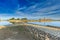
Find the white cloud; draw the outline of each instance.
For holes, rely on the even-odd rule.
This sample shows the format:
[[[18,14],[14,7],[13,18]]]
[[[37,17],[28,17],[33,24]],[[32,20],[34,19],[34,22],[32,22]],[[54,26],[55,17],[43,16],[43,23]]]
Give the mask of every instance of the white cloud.
[[[33,15],[37,15],[38,16],[46,14],[51,14],[59,12],[60,10],[54,11],[52,10],[60,9],[60,5],[56,5],[49,7],[40,9],[35,11],[38,11],[35,13],[33,13]]]
[[[17,13],[15,13],[22,16],[26,16],[29,17],[30,15],[31,17],[35,17],[36,16],[36,17],[39,17],[46,14],[53,14],[53,13],[56,13],[59,12],[60,10],[58,10],[56,11],[56,9],[60,9],[60,4],[55,4],[55,5],[52,5],[54,0],[53,1],[51,0],[51,1],[46,1],[39,4],[38,2],[38,3],[29,7],[24,6],[24,7],[18,9]],[[22,12],[18,10],[21,10],[24,9]],[[29,1],[29,0],[26,1]],[[25,11],[23,12],[23,11]],[[52,2],[51,1],[52,1]],[[55,10],[55,11],[54,10]],[[30,13],[30,14],[29,13]],[[51,17],[51,16],[50,16]]]
[[[43,8],[39,10],[36,10],[43,13],[46,12],[58,9],[60,8],[60,5],[53,5],[53,6],[45,8]]]

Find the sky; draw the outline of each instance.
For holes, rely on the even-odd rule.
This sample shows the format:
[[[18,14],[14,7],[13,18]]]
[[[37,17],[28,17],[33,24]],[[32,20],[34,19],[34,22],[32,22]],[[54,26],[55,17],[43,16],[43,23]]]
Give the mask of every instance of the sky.
[[[46,17],[44,18],[56,19],[60,19],[60,0],[0,0],[0,18],[3,19],[8,19],[13,17],[18,18],[25,18],[23,17],[30,19],[38,19],[42,18]]]

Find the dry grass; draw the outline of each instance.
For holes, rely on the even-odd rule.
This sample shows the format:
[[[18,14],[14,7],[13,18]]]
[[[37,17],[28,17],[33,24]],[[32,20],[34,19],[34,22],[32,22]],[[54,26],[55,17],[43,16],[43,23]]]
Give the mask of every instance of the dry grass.
[[[0,26],[0,29],[7,28],[4,26]]]

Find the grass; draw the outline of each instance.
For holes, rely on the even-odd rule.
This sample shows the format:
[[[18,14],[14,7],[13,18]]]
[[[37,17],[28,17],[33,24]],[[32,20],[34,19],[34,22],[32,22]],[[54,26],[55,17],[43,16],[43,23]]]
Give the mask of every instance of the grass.
[[[10,30],[14,30],[12,29],[23,32],[24,30],[25,32],[25,29],[23,25],[21,25],[17,26],[7,27],[6,29]]]

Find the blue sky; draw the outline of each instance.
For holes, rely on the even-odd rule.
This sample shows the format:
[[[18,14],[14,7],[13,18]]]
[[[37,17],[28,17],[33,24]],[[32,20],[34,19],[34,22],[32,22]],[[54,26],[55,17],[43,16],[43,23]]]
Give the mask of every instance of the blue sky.
[[[29,19],[38,19],[46,17],[47,18],[56,19],[60,19],[60,0],[0,0],[0,17],[1,19],[5,19],[12,18],[12,17],[19,18],[17,17],[21,18],[25,17]]]

